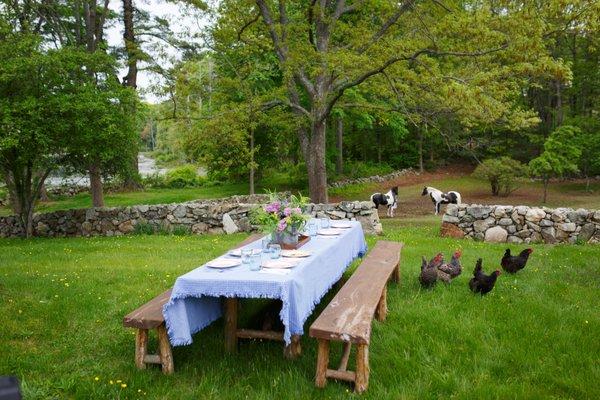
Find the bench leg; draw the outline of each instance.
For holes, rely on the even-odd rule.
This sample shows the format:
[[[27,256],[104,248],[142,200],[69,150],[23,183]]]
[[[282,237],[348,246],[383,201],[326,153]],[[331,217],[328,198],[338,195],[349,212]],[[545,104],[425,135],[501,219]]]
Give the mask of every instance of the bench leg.
[[[235,353],[237,350],[237,331],[238,309],[238,298],[225,298],[225,346],[227,353]]]
[[[361,393],[365,391],[368,387],[369,375],[369,362],[368,345],[364,344],[359,344],[357,347],[356,361],[357,359],[356,371],[355,390],[357,393]]]
[[[392,279],[395,283],[399,283],[400,281],[400,264],[397,264],[392,273]]]
[[[382,292],[376,311],[376,316],[377,320],[382,322],[385,321],[387,313],[387,285],[383,288]]]
[[[344,342],[343,345],[343,352],[338,369],[340,371],[345,371],[347,370],[347,366],[350,355],[352,343],[350,342]]]
[[[315,384],[317,387],[321,388],[325,387],[327,380],[326,374],[327,372],[329,361],[329,348],[330,341],[323,339],[318,339],[318,347],[317,362]]]
[[[143,361],[147,354],[148,336],[148,330],[144,329],[136,329],[135,348],[135,364],[138,369],[145,369],[147,364]]]
[[[172,352],[166,328],[164,323],[157,327],[159,354],[163,373],[168,375],[174,373],[174,366]]]
[[[301,354],[301,349],[300,336],[298,335],[292,335],[290,344],[284,347],[284,357],[287,359],[293,359],[298,358]]]

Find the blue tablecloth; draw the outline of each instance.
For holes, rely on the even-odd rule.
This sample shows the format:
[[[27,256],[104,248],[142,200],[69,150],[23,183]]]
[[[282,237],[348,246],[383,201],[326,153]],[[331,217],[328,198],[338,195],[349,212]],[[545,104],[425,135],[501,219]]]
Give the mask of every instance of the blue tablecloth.
[[[342,235],[331,237],[315,236],[300,249],[311,252],[311,256],[304,259],[286,275],[252,271],[245,265],[223,272],[202,266],[182,275],[176,280],[169,302],[164,306],[163,311],[170,341],[173,346],[188,345],[192,343],[192,335],[210,324],[222,315],[222,309],[219,297],[260,298],[280,299],[283,305],[280,316],[285,327],[284,338],[286,344],[290,344],[292,335],[303,334],[303,325],[321,299],[334,283],[338,281],[351,262],[358,256],[362,256],[368,251],[362,228],[359,222],[351,221],[352,227],[343,231]],[[245,246],[245,248],[261,248],[260,240]]]

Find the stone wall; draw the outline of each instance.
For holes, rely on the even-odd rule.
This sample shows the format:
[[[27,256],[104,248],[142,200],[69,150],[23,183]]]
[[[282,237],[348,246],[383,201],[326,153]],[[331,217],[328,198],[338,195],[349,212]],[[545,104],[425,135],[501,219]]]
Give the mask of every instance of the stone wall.
[[[560,208],[554,209],[523,206],[508,206],[496,205],[490,206],[461,204],[448,206],[442,220],[442,235],[454,237],[470,237],[477,240],[483,240],[491,242],[526,243],[534,242],[555,243],[600,243],[600,211],[580,209]]]
[[[34,215],[35,236],[48,237],[83,236],[116,236],[134,232],[138,223],[158,229],[171,230],[178,228],[186,229],[195,234],[215,234],[254,231],[257,227],[251,225],[249,218],[250,210],[267,201],[269,196],[258,195],[254,196],[234,196],[229,198],[163,205],[142,205],[127,207],[98,208],[66,210]],[[332,204],[309,204],[306,212],[313,216],[320,217],[328,216],[332,219],[355,219],[361,222],[365,233],[378,234],[382,230],[377,212],[372,203],[355,201]],[[16,216],[0,217],[0,237],[15,237],[22,236],[22,229]]]
[[[419,173],[415,171],[411,168],[395,171],[389,174],[383,175],[378,175],[367,177],[352,179],[347,179],[333,182],[328,185],[331,188],[337,188],[347,186],[352,184],[369,183],[379,183],[391,180],[407,175],[419,175]]]

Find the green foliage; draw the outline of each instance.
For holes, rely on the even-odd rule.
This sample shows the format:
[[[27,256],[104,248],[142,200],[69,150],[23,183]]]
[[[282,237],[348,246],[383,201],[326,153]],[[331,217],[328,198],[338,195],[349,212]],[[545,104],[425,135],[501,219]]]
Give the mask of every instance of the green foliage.
[[[518,188],[518,184],[520,180],[528,175],[528,171],[527,166],[519,162],[508,157],[502,157],[497,159],[489,159],[478,165],[473,174],[474,177],[489,181],[492,193],[495,197],[499,195],[507,196]]]
[[[164,183],[166,187],[175,188],[196,187],[201,186],[205,183],[205,179],[197,174],[197,167],[193,165],[186,165],[179,167],[175,168],[167,172]]]
[[[349,161],[344,164],[344,176],[348,178],[356,178],[373,176],[378,175],[384,175],[393,172],[394,170],[391,166],[386,163],[380,164],[372,162],[354,161]]]
[[[554,131],[546,140],[544,144],[544,151],[540,156],[530,161],[529,164],[531,175],[542,179],[544,183],[544,196],[543,201],[546,202],[547,194],[547,188],[550,178],[557,177],[562,177],[570,173],[574,173],[578,171],[578,163],[582,153],[580,146],[580,142],[578,137],[581,131],[577,128],[572,126],[564,125]]]
[[[271,193],[269,202],[263,206],[260,206],[252,210],[250,214],[250,219],[253,224],[259,225],[264,232],[286,232],[291,233],[300,231],[311,216],[303,214],[308,199],[300,194],[298,196],[292,195],[282,198],[275,194]]]
[[[176,225],[172,227],[171,233],[175,236],[184,236],[189,235],[191,234],[191,230],[188,226],[182,225]]]
[[[155,230],[153,225],[148,222],[140,221],[134,227],[134,231],[132,232],[136,235],[150,235],[154,234]]]

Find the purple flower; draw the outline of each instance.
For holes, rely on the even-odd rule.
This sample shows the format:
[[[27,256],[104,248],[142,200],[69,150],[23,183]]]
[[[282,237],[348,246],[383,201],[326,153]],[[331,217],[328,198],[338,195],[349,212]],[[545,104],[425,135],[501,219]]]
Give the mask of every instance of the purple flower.
[[[267,204],[264,209],[266,212],[275,213],[273,212],[278,212],[280,208],[280,204],[276,202],[272,202],[274,203]]]
[[[295,214],[301,214],[302,212],[302,210],[298,207],[294,209],[293,210]]]
[[[283,220],[280,220],[277,226],[277,230],[280,232],[284,231],[287,227],[287,223],[285,219],[281,219]]]
[[[291,215],[293,211],[290,207],[286,207],[283,212],[284,215],[287,216]]]

